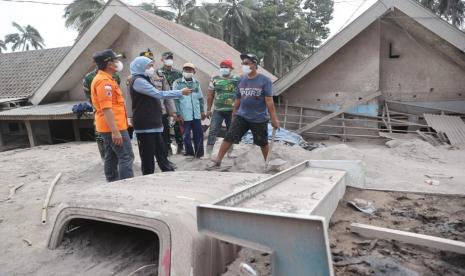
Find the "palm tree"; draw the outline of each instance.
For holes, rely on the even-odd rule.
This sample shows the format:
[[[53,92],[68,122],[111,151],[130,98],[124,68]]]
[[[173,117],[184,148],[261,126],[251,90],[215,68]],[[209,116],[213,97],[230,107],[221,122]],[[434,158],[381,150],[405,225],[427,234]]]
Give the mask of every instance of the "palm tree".
[[[195,6],[187,10],[181,17],[180,21],[182,24],[191,28],[202,32],[216,38],[221,39],[223,38],[223,34],[222,17],[224,13],[223,9],[215,3],[205,3],[201,6]]]
[[[182,16],[185,12],[194,7],[195,7],[196,1],[197,0],[168,0],[168,5],[173,9],[176,11],[175,22],[177,23],[181,23]]]
[[[105,0],[75,0],[65,8],[65,12],[63,16],[66,20],[64,25],[68,28],[76,29],[80,35],[93,21],[99,14],[102,10],[105,4]]]
[[[437,13],[438,13],[444,17],[450,22],[454,25],[458,27],[462,27],[464,22],[465,5],[463,1],[461,0],[441,0],[437,6]]]
[[[0,40],[0,53],[2,53],[2,50],[6,51],[7,50],[6,43],[2,40]]]
[[[154,14],[164,18],[168,20],[172,21],[175,19],[176,15],[174,12],[162,9],[160,9],[154,2],[152,3],[144,2],[140,4],[140,8],[146,11]]]
[[[31,47],[35,49],[41,49],[45,46],[44,41],[39,32],[35,28],[30,25],[23,27],[16,23],[17,22],[12,22],[12,24],[18,31],[18,33],[9,34],[5,36],[5,43],[8,44],[12,43],[11,50],[15,51],[20,48],[23,51],[28,51]]]
[[[223,6],[225,13],[223,19],[224,39],[227,43],[238,50],[239,37],[243,35],[247,37],[250,35],[252,27],[256,25],[256,22],[254,18],[255,10],[256,5],[254,1],[248,0],[223,0],[218,4]]]
[[[438,15],[445,19],[452,24],[459,28],[463,27],[465,14],[465,4],[463,0],[417,0],[424,6],[428,8]]]

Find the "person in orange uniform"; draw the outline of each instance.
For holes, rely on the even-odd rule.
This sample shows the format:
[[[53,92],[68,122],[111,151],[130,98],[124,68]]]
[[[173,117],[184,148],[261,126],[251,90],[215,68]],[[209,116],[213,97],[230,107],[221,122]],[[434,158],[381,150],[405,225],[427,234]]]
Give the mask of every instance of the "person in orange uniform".
[[[119,86],[111,76],[116,72],[120,72],[124,66],[119,59],[122,55],[117,55],[112,49],[107,49],[94,54],[93,59],[97,65],[98,71],[91,85],[91,95],[92,103],[96,109],[95,118],[96,130],[103,136],[105,153],[104,162],[104,171],[107,182],[134,177],[132,165],[133,167],[134,156],[128,132],[128,124],[126,108],[122,92]]]

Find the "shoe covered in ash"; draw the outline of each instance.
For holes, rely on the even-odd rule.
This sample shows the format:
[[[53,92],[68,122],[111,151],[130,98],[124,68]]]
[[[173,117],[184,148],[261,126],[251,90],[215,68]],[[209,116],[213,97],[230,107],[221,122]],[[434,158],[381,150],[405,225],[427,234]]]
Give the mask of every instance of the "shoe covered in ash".
[[[170,166],[174,169],[177,169],[177,167],[173,162],[169,161],[168,161]]]
[[[208,170],[216,170],[221,168],[221,162],[213,159],[212,158],[206,168]]]

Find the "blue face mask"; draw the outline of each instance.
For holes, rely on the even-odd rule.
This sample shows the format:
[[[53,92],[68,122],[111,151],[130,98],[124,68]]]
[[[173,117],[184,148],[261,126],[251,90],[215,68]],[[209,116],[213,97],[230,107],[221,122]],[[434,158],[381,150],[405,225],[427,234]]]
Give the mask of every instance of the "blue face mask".
[[[219,71],[221,76],[226,77],[224,76],[229,76],[230,74],[230,69],[228,68],[220,68]]]

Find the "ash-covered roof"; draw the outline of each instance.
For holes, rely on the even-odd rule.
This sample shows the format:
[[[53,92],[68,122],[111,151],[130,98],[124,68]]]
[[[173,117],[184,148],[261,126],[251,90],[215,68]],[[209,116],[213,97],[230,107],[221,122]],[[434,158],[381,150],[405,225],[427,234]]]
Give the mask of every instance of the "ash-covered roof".
[[[21,52],[8,53],[0,54],[0,98],[26,98],[32,95],[62,59],[71,47],[62,47],[40,50],[36,50]]]

